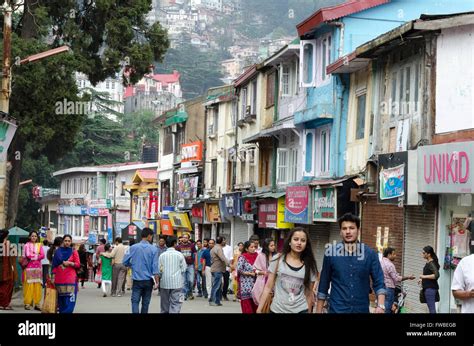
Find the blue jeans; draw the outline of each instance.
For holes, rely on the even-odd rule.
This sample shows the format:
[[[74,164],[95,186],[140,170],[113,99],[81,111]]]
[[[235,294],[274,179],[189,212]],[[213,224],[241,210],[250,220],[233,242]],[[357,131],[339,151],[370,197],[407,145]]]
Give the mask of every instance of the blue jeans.
[[[428,305],[430,315],[431,314],[435,314],[436,312],[436,307],[435,302],[436,294],[437,290],[433,288],[425,288],[424,291],[426,302],[427,306]]]
[[[211,293],[210,302],[213,302],[217,304],[220,304],[222,296],[221,284],[222,282],[223,273],[221,272],[213,272],[212,275],[212,288]]]
[[[391,314],[392,312],[392,306],[394,302],[395,296],[395,289],[393,288],[386,288],[385,303],[385,313],[387,314]]]
[[[198,295],[202,295],[202,282],[201,284],[202,278],[201,279],[202,272],[200,271],[198,271],[196,275],[196,283],[198,291]]]
[[[187,297],[191,296],[193,292],[194,280],[194,264],[188,264],[186,270],[183,274],[183,288],[182,292],[186,295],[184,296]]]
[[[140,300],[142,300],[141,314],[147,314],[149,306],[153,289],[153,280],[133,280],[131,300],[132,306],[132,313],[139,313],[139,308]]]

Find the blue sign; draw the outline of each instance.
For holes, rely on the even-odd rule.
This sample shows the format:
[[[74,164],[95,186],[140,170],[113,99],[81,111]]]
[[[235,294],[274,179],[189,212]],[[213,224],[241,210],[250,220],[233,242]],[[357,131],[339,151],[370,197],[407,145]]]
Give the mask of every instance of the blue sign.
[[[88,236],[88,238],[87,243],[92,244],[96,244],[98,242],[97,239],[97,234],[92,232],[90,232]]]
[[[89,215],[92,216],[99,216],[99,209],[97,208],[90,208],[89,211]]]
[[[237,193],[233,193],[223,194],[222,200],[221,198],[220,203],[220,208],[222,211],[223,215],[225,218],[229,219],[234,216],[240,216],[242,213],[242,205],[241,193],[239,192],[235,192]]]
[[[108,234],[107,239],[109,243],[112,243],[113,239],[113,233],[112,228],[108,228],[107,230]]]
[[[87,215],[88,213],[88,208],[85,206],[81,206],[81,215]]]
[[[404,171],[405,163],[396,167],[381,170],[379,178],[380,180],[380,199],[382,200],[401,197],[404,196]]]

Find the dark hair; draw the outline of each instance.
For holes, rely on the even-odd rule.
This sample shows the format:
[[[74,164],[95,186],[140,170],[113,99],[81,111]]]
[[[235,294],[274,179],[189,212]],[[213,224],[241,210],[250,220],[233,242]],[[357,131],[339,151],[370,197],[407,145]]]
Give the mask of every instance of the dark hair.
[[[106,240],[103,238],[101,239],[100,240],[100,241],[102,244],[106,244]]]
[[[141,234],[141,238],[146,238],[150,235],[153,235],[154,234],[153,230],[152,230],[149,228],[146,227],[142,229]]]
[[[122,243],[122,238],[120,237],[116,237],[115,240],[115,242]]]
[[[177,243],[177,238],[174,236],[169,236],[166,241],[166,244],[168,248],[174,247]]]
[[[262,248],[262,253],[264,253],[266,257],[267,260],[267,264],[270,259],[271,259],[271,255],[269,247],[272,241],[273,243],[274,241],[275,240],[271,238],[267,238],[263,241]]]
[[[86,251],[84,243],[83,245],[82,243],[79,247],[78,252],[80,252],[81,253]]]
[[[258,235],[256,234],[252,235],[249,239],[249,241],[253,241],[257,240],[255,241],[260,241],[260,239]]]
[[[246,241],[244,244],[244,247],[242,253],[246,253],[248,252],[247,249],[254,243],[250,241]]]
[[[383,253],[383,257],[388,257],[388,255],[392,254],[395,250],[395,249],[391,247],[387,247],[384,251]]]
[[[194,242],[197,243],[199,242],[202,243],[202,241],[203,240],[199,239]]]
[[[33,231],[30,232],[28,237],[28,241],[31,241],[31,237],[34,232],[37,236],[37,240],[39,240],[39,236],[38,232],[33,230]]]
[[[106,243],[104,247],[105,251],[108,251],[111,247],[110,243],[107,243],[107,245]]]
[[[203,241],[205,241],[209,242],[210,239],[208,238],[204,238]]]
[[[3,230],[0,230],[0,242],[3,242],[5,238],[7,238],[9,234],[9,230],[5,229],[1,229]]]
[[[239,245],[244,245],[244,243],[242,242],[240,242],[236,245],[241,246]]]
[[[431,258],[432,258],[434,263],[438,270],[440,269],[440,266],[438,258],[435,252],[434,251],[433,247],[429,246],[425,246],[423,249],[423,251],[429,254],[430,254]]]
[[[49,241],[46,239],[43,240],[43,245],[48,246],[49,245]]]
[[[161,239],[166,240],[166,237],[163,235],[159,235],[158,239],[160,240]]]
[[[58,236],[54,239],[54,240],[52,245],[48,251],[46,256],[49,261],[53,261],[51,260],[53,259],[55,250],[62,244],[63,238],[64,237]]]
[[[343,222],[352,222],[356,224],[358,230],[360,227],[361,222],[359,217],[351,213],[346,213],[338,219],[339,228],[341,228]]]
[[[303,251],[300,256],[301,261],[304,263],[305,269],[304,285],[307,290],[311,290],[311,275],[313,272],[316,276],[318,273],[316,261],[312,250],[311,243],[308,231],[304,228],[300,227],[296,227],[291,229],[285,239],[282,252],[280,256],[274,260],[279,260],[283,255],[283,260],[286,261],[287,254],[291,252],[291,248],[290,243],[293,236],[295,232],[301,232],[305,233],[306,237],[306,245]]]
[[[219,244],[221,244],[223,241],[223,237],[222,236],[218,236],[216,239],[216,243]]]
[[[63,242],[66,238],[70,238],[72,242],[72,236],[68,234],[65,234],[62,238]]]
[[[132,238],[132,239],[129,240],[129,246],[131,246],[135,244],[136,242],[136,240]]]
[[[208,242],[213,241],[215,243],[216,242],[215,239],[212,238],[208,240]]]

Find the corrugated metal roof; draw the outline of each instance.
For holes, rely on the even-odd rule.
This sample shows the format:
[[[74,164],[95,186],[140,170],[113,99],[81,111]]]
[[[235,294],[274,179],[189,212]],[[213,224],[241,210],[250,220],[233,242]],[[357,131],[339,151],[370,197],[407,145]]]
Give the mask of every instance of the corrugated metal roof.
[[[390,2],[390,0],[350,0],[345,3],[334,6],[322,8],[296,26],[299,36],[302,36],[314,29],[323,23],[350,15],[374,7]]]

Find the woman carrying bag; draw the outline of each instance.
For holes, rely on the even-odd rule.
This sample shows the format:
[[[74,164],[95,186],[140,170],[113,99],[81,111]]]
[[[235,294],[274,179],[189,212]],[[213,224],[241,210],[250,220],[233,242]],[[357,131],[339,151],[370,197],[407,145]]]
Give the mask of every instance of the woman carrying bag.
[[[74,310],[77,297],[77,293],[78,287],[76,270],[80,268],[80,263],[78,251],[71,247],[72,243],[72,237],[66,234],[63,238],[63,243],[55,252],[52,265],[54,276],[54,281],[58,294],[58,305],[59,313],[72,313]]]
[[[43,271],[41,261],[45,256],[43,249],[39,241],[39,237],[37,231],[31,231],[29,237],[29,239],[24,248],[24,256],[22,260],[23,274],[23,282],[24,304],[25,310],[31,310],[33,305],[35,310],[41,311],[40,305],[41,297],[42,297]]]
[[[303,313],[312,312],[314,301],[314,295],[313,288],[318,275],[316,263],[312,250],[308,232],[303,227],[296,227],[290,231],[285,240],[282,253],[278,256],[270,261],[268,280],[266,284],[258,306],[257,313],[265,312],[264,308],[269,302],[272,299],[269,312],[276,313]],[[271,298],[271,291],[275,288],[273,299]]]
[[[420,302],[428,304],[429,313],[434,314],[436,313],[436,305],[435,303],[439,301],[439,286],[437,281],[439,277],[439,271],[440,267],[437,255],[435,254],[434,249],[430,246],[425,246],[423,249],[423,257],[427,262],[423,269],[423,275],[421,275],[418,284],[422,284],[422,289],[420,292]]]

